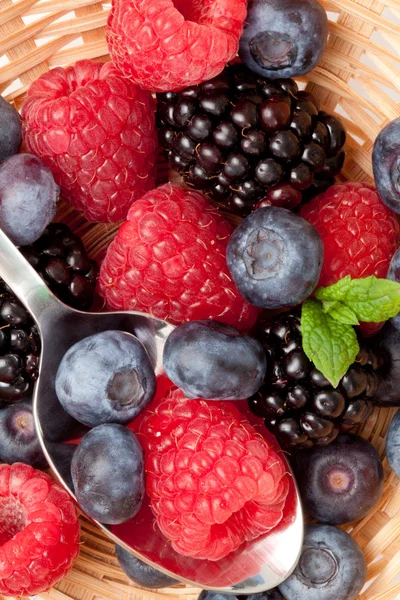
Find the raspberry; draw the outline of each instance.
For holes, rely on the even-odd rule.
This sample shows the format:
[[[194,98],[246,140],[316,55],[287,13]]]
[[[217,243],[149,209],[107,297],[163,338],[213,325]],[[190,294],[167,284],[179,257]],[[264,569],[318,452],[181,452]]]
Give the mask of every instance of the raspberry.
[[[209,205],[204,196],[173,184],[166,184],[148,193],[133,205],[128,214],[128,219],[120,228],[116,237],[110,245],[100,270],[99,289],[109,307],[119,310],[136,310],[149,313],[156,317],[177,325],[189,320],[214,319],[244,329],[251,327],[256,320],[259,310],[246,302],[239,294],[230,277],[226,262],[226,249],[232,229],[231,225],[220,216],[217,209]]]
[[[237,409],[226,403],[208,403],[202,400],[187,400],[180,390],[174,390],[162,401],[145,414],[140,422],[138,434],[145,451],[146,487],[158,525],[178,553],[195,558],[217,561],[238,548],[243,542],[252,540],[271,530],[281,522],[289,487],[289,483],[284,462],[248,422],[243,422]]]
[[[353,278],[362,278],[374,275],[378,278],[386,278],[391,260],[399,241],[399,225],[393,212],[382,203],[374,187],[361,183],[350,182],[333,186],[302,207],[300,214],[315,226],[323,241],[325,254],[323,266],[319,282],[319,286],[328,286],[349,275]]]
[[[24,596],[37,594],[47,590],[63,578],[71,568],[73,561],[79,553],[79,523],[76,509],[67,492],[54,483],[48,475],[21,463],[10,465],[0,465],[0,593],[9,596]]]
[[[113,0],[112,8],[107,27],[107,38],[110,54],[116,66],[128,77],[132,79],[143,88],[158,91],[176,90],[200,83],[217,75],[222,71],[226,63],[236,55],[246,13],[246,0]]]
[[[24,141],[31,152],[39,156],[51,170],[65,198],[91,221],[116,222],[124,219],[132,202],[154,186],[153,169],[157,145],[154,112],[155,108],[152,96],[124,78],[110,63],[104,64],[83,60],[66,69],[56,68],[43,75],[30,86],[22,109]]]

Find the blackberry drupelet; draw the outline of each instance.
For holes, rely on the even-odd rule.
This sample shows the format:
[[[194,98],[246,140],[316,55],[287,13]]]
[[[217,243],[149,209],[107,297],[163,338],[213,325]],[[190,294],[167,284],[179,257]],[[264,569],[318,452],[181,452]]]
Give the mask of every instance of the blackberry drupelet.
[[[81,310],[88,310],[93,304],[98,269],[97,263],[89,258],[81,240],[64,223],[51,223],[46,229],[41,237],[33,245],[20,248],[24,256],[40,275],[56,296],[65,303],[74,308]]]
[[[241,64],[235,64],[226,67],[221,75],[198,86],[188,88],[180,92],[170,92],[158,95],[158,121],[160,142],[172,167],[182,175],[186,184],[204,192],[243,217],[255,208],[270,205],[293,209],[306,199],[323,191],[333,184],[335,175],[341,170],[346,155],[342,149],[346,138],[345,128],[339,118],[319,110],[319,103],[309,92],[299,91],[294,80],[268,80],[254,74]]]
[[[260,324],[254,334],[262,344],[267,355],[267,372],[263,386],[256,395],[249,399],[249,407],[254,414],[265,419],[266,426],[277,438],[281,446],[303,448],[315,445],[326,445],[332,442],[340,432],[347,432],[368,418],[372,410],[372,400],[377,384],[375,372],[381,365],[381,360],[366,347],[364,341],[356,361],[348,370],[336,390],[323,375],[308,359],[302,348],[300,324],[300,308],[277,316],[270,322]]]
[[[97,273],[97,264],[89,259],[81,240],[64,224],[52,223],[46,229],[43,235],[31,246],[20,247],[21,251],[30,263],[41,276],[56,295],[67,304],[79,309],[88,309],[93,303]],[[37,380],[41,346],[39,331],[31,316],[4,281],[0,279],[0,408],[7,404],[26,399],[31,395],[33,382]]]

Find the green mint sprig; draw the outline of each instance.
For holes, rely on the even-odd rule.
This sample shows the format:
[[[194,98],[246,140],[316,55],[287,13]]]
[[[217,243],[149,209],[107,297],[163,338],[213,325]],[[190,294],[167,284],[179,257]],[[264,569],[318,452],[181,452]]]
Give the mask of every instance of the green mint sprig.
[[[377,278],[373,276],[361,279],[353,279],[347,276],[331,286],[317,288],[314,299],[306,300],[302,307],[301,326],[304,350],[307,356],[331,383],[333,387],[337,387],[341,379],[355,360],[360,349],[355,331],[352,327],[362,322],[380,323],[397,315],[400,311],[400,284],[390,280]]]

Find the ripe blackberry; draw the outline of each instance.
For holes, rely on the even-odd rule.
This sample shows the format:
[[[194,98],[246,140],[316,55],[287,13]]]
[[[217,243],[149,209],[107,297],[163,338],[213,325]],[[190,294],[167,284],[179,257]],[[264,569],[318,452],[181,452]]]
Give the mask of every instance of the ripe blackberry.
[[[182,175],[186,184],[206,193],[243,217],[259,206],[272,205],[293,209],[303,200],[323,191],[333,184],[335,175],[341,170],[346,155],[342,149],[347,136],[341,120],[320,110],[318,101],[308,92],[300,91],[293,79],[268,80],[254,74],[241,64],[235,64],[226,67],[221,75],[198,86],[194,86],[177,93],[171,92],[158,95],[158,121],[160,142],[172,167]]]
[[[89,309],[93,302],[97,272],[97,264],[89,259],[81,241],[65,224],[52,223],[46,229],[41,238],[31,246],[20,247],[20,250],[57,296],[68,305],[81,309]],[[4,281],[0,279],[0,408],[6,404],[26,399],[32,391],[32,383],[37,380],[41,345],[39,332],[31,316]]]
[[[92,306],[94,298],[96,280],[98,271],[97,263],[89,258],[82,242],[79,237],[72,233],[68,226],[62,223],[51,223],[45,230],[42,236],[33,245],[20,248],[25,257],[45,281],[56,296],[65,303],[74,308],[81,310],[87,310]]]
[[[300,327],[300,310],[296,309],[288,313],[281,314],[268,323],[261,324],[255,334],[266,350],[268,366],[264,384],[257,394],[249,399],[249,407],[254,414],[265,419],[266,426],[277,438],[282,447],[310,447],[314,445],[326,445],[332,442],[340,432],[347,432],[368,418],[372,410],[372,400],[377,384],[375,372],[381,365],[380,359],[375,356],[370,349],[363,345],[355,363],[350,367],[337,388],[333,388],[329,382],[323,375],[308,359],[303,350]]]

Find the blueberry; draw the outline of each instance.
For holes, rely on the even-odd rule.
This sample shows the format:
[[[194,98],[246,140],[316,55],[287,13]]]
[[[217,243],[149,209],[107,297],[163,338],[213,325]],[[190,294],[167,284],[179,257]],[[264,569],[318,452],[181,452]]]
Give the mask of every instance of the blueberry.
[[[395,281],[400,284],[400,249],[398,249],[393,256],[391,262],[387,276],[388,279]],[[400,329],[400,313],[391,319],[391,323],[398,329]],[[400,177],[400,170],[399,175]]]
[[[400,410],[395,415],[389,427],[387,435],[386,444],[386,453],[389,464],[393,471],[400,477]]]
[[[384,475],[381,460],[375,448],[366,440],[356,435],[350,434],[339,435],[329,446],[318,446],[298,452],[293,461],[293,466],[305,510],[312,517],[321,522],[337,525],[361,519],[379,502],[383,491]]]
[[[240,600],[244,597],[242,595],[238,595],[224,594],[222,593],[203,590],[197,600]],[[277,588],[275,588],[265,592],[254,594],[248,595],[245,600],[284,600],[281,594]]]
[[[145,488],[143,450],[135,435],[129,430],[121,425],[113,424],[105,424],[94,428],[84,436],[72,458],[71,471],[74,489],[78,501],[82,509],[92,518],[107,524],[122,524],[137,514],[142,504]]]
[[[279,590],[284,596],[285,600],[354,600],[366,582],[366,560],[360,548],[348,533],[330,525],[318,525],[306,525],[303,550],[298,564],[293,574],[279,586]]]
[[[0,162],[3,161],[9,157],[18,153],[22,141],[21,124],[20,117],[16,109],[0,96]]]
[[[56,378],[56,391],[58,399],[66,412],[83,424],[93,426],[112,422],[126,424],[139,414],[151,400],[155,392],[156,381],[154,371],[146,351],[140,341],[128,333],[117,331],[106,331],[81,340],[69,349],[61,361]]]
[[[310,71],[318,64],[326,47],[328,32],[328,19],[325,11],[317,0],[254,0],[249,5],[244,31],[240,43],[239,55],[246,66],[261,76],[274,79],[295,77],[303,75]]]
[[[7,407],[0,411],[0,462],[11,464],[18,462],[28,464],[36,468],[44,468],[47,464],[37,436],[32,409],[32,403],[31,399],[27,399],[18,403]]]
[[[297,305],[306,299],[313,291],[318,283],[323,261],[323,243],[316,230],[308,221],[286,209],[275,207],[266,207],[258,210],[245,219],[233,233],[230,239],[227,250],[227,261],[230,272],[239,291],[246,300],[257,306],[270,309],[277,309]]]
[[[400,213],[400,117],[387,125],[379,134],[374,145],[372,158],[375,183],[379,194],[383,202],[391,209],[397,213]]]
[[[374,403],[383,406],[400,406],[400,371],[399,367],[400,361],[400,330],[396,329],[391,322],[388,322],[378,334],[371,339],[371,347],[377,356],[381,358],[383,365],[376,371],[377,381],[377,386],[373,397]]]
[[[38,239],[55,215],[59,191],[51,172],[37,157],[29,154],[17,154],[5,160],[0,166],[0,224],[1,228],[17,246],[31,244]]]
[[[163,363],[166,374],[177,386],[181,388],[188,398],[197,398],[231,400],[246,399],[256,393],[263,383],[266,371],[266,356],[261,344],[256,340],[246,335],[241,334],[233,327],[213,321],[193,321],[177,327],[169,336],[164,348]]]
[[[127,576],[136,584],[143,587],[153,589],[157,589],[176,585],[179,581],[159,571],[137,558],[129,552],[124,549],[120,546],[116,545],[116,553],[119,564]]]

